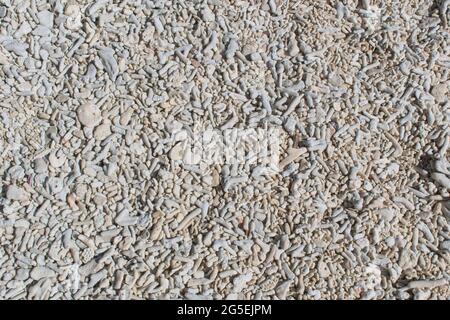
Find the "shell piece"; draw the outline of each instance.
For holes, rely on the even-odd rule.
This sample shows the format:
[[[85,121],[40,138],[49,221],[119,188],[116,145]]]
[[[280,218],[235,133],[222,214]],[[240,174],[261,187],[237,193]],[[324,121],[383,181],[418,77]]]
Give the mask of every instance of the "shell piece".
[[[287,280],[275,288],[275,291],[278,298],[283,300],[286,299],[287,295],[289,291],[289,288],[292,283],[292,280]]]
[[[301,156],[301,155],[306,153],[308,149],[304,148],[291,148],[286,152],[288,153],[286,157],[280,162],[278,166],[279,166],[280,170],[283,170],[286,166],[294,161]]]
[[[169,153],[169,157],[170,159],[175,161],[182,160],[184,156],[185,152],[185,145],[183,142],[179,142],[173,146]]]
[[[49,155],[49,161],[50,165],[54,168],[58,168],[62,166],[65,162],[66,161],[66,157],[60,150],[58,151],[52,151]]]
[[[114,52],[112,49],[108,48],[102,48],[99,52],[98,54],[102,61],[106,71],[112,81],[115,81],[118,75],[118,65],[116,60],[114,56]]]
[[[138,218],[136,217],[132,217],[129,215],[129,211],[127,209],[123,209],[117,216],[115,220],[116,223],[121,226],[128,226],[136,224],[138,222]]]

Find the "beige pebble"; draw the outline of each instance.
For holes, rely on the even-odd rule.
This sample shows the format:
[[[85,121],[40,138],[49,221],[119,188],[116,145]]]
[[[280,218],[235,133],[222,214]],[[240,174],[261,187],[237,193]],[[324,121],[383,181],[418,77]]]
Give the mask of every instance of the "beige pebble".
[[[101,141],[108,137],[111,133],[110,124],[106,123],[103,123],[95,128],[94,132],[94,136],[96,140]]]
[[[93,199],[95,204],[99,205],[97,206],[102,206],[106,203],[107,199],[107,197],[102,194],[96,194]]]
[[[448,84],[446,83],[442,83],[437,85],[432,88],[431,93],[434,97],[437,103],[443,103],[448,100]]]
[[[184,143],[182,142],[178,142],[180,143],[175,144],[174,148],[173,146],[169,153],[169,157],[170,159],[175,161],[180,160],[182,160],[184,155]]]
[[[128,124],[131,119],[132,113],[133,115],[133,111],[130,107],[130,109],[128,109],[123,113],[121,114],[120,119],[120,125],[124,126],[128,125]]]
[[[98,107],[91,103],[86,103],[77,108],[77,115],[80,122],[83,125],[90,128],[94,127],[98,124],[99,124],[102,118],[100,110]]]

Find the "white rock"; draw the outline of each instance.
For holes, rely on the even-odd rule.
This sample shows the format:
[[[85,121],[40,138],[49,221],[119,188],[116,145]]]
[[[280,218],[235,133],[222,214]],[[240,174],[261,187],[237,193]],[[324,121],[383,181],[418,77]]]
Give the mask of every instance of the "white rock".
[[[433,88],[431,91],[431,93],[435,99],[437,103],[443,103],[448,100],[448,83],[442,83],[433,87]]]
[[[29,196],[27,192],[26,192],[21,188],[14,185],[9,185],[6,192],[6,197],[11,200],[21,201],[25,201],[28,200]]]
[[[185,152],[185,144],[184,142],[180,142],[176,144],[173,146],[169,153],[169,157],[170,159],[175,161],[182,160],[184,156]]]
[[[37,16],[39,20],[40,24],[50,29],[53,28],[53,13],[48,11],[49,10],[44,10],[37,13]]]
[[[34,280],[39,280],[43,278],[48,278],[56,276],[56,274],[54,271],[47,267],[37,266],[38,267],[34,267],[30,273],[30,277]]]
[[[77,108],[77,115],[79,120],[81,124],[89,128],[90,128],[94,127],[100,123],[102,119],[101,112],[98,107],[91,103],[86,103]]]
[[[94,135],[95,139],[101,141],[108,137],[112,132],[111,133],[111,128],[110,124],[106,123],[103,123],[96,127],[94,131]]]

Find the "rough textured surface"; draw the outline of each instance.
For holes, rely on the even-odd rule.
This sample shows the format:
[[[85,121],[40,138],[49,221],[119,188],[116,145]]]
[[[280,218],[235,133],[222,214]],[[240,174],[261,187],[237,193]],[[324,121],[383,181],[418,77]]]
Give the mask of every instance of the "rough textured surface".
[[[0,299],[171,299],[445,299],[449,297],[450,246],[449,85],[450,50],[449,33],[449,1],[327,1],[307,0],[217,1],[76,1],[4,0],[0,8]],[[280,130],[273,142],[280,146],[280,163],[271,163],[274,173],[251,162],[204,161],[204,155],[186,150],[185,142],[197,126],[214,129],[221,134],[235,129],[241,135],[246,129]],[[214,135],[206,129],[201,132],[208,142]]]

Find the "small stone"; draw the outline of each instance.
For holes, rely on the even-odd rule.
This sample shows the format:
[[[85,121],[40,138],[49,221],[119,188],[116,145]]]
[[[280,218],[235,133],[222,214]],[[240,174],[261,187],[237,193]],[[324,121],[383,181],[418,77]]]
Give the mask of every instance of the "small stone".
[[[99,206],[103,206],[107,201],[107,197],[105,195],[101,194],[96,194],[93,199],[95,204]]]
[[[10,185],[7,190],[6,195],[7,198],[11,200],[20,201],[24,201],[28,200],[29,195],[23,189],[18,187],[14,185]]]
[[[437,172],[433,172],[431,175],[432,179],[438,183],[441,186],[447,189],[450,189],[450,178],[444,174],[442,173]]]
[[[173,147],[172,148],[169,153],[169,157],[170,159],[175,161],[182,160],[184,156],[184,144],[183,142],[179,142]]]
[[[275,290],[277,297],[282,300],[286,299],[287,295],[289,291],[289,288],[292,282],[292,280],[287,280],[279,285]]]
[[[30,275],[30,273],[29,269],[19,268],[16,272],[15,280],[24,281],[28,279]]]
[[[321,277],[322,278],[326,278],[330,276],[330,271],[327,265],[323,261],[319,261],[318,266],[317,265],[318,272]]]
[[[49,164],[54,168],[58,168],[62,166],[65,162],[66,161],[66,157],[62,150],[58,150],[51,152],[48,159],[49,159]]]
[[[48,166],[46,160],[43,158],[36,158],[34,162],[34,169],[36,173],[45,173],[47,170]]]
[[[41,267],[40,266],[33,268],[33,269],[30,274],[30,277],[34,280],[39,280],[43,278],[48,278],[56,276],[56,274],[54,271],[47,267]]]
[[[121,114],[119,123],[123,126],[127,126],[130,120],[133,113],[133,111],[132,109],[128,109],[128,110]]]
[[[101,141],[105,139],[110,135],[111,135],[111,128],[110,124],[106,123],[103,123],[95,128],[94,133],[94,138],[99,141]]]
[[[123,226],[129,226],[134,225],[138,222],[138,218],[136,217],[131,217],[128,210],[124,209],[119,213],[115,219],[115,221],[118,225]]]
[[[112,81],[115,81],[118,75],[118,65],[116,60],[114,56],[115,54],[114,50],[110,48],[104,48],[99,51],[99,56],[103,63],[103,65],[108,75]]]
[[[40,25],[36,27],[32,32],[33,35],[43,37],[50,35],[51,31],[48,27],[41,25]]]
[[[431,93],[435,99],[437,103],[443,103],[447,101],[448,99],[448,84],[446,83],[442,83],[433,87],[433,88],[431,91]]]
[[[209,7],[205,7],[202,11],[202,20],[206,22],[211,22],[215,20],[215,16],[214,14]]]
[[[7,8],[4,6],[0,6],[0,18],[4,18],[6,16],[7,12]]]
[[[77,108],[77,115],[79,120],[81,124],[89,128],[95,127],[97,125],[101,122],[102,118],[100,109],[96,106],[90,103],[86,103]]]
[[[211,186],[214,187],[218,186],[220,183],[220,176],[219,172],[215,169],[214,169],[211,174],[212,179],[211,180]]]
[[[51,193],[55,194],[60,192],[63,190],[64,186],[63,179],[56,177],[50,177],[48,180],[48,185],[50,189]]]
[[[40,24],[50,29],[53,28],[53,13],[48,11],[49,10],[45,10],[43,11],[39,11],[41,12],[37,13],[37,16],[39,20]]]

